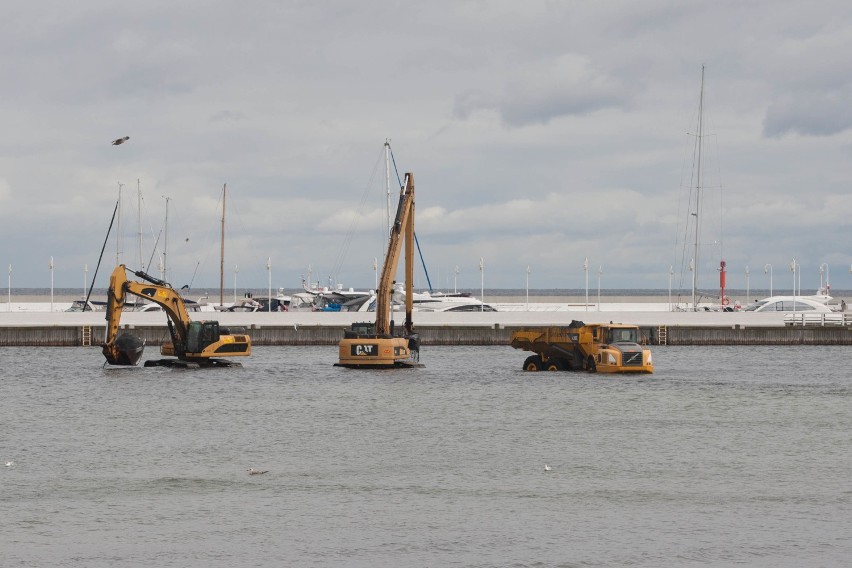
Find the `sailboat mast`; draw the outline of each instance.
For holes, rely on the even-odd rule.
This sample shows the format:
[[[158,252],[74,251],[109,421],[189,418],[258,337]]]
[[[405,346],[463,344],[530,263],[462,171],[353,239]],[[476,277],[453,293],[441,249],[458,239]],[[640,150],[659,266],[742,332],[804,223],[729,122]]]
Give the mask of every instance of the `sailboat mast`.
[[[117,210],[116,233],[116,266],[120,265],[121,244],[122,240],[121,233],[121,197],[123,184],[120,182],[118,182],[118,193]]]
[[[391,207],[390,176],[390,160],[389,156],[390,146],[389,139],[386,139],[384,146],[385,146],[386,174],[385,182],[386,188],[386,239],[389,239],[391,222],[390,223]]]
[[[220,306],[223,306],[224,290],[224,260],[225,226],[226,186],[224,183],[223,188],[222,207],[221,230],[220,263]]]
[[[692,282],[693,310],[697,310],[696,299],[696,291],[698,283],[699,257],[699,249],[700,227],[701,213],[700,209],[701,203],[701,182],[702,160],[703,128],[703,104],[704,82],[704,67],[702,64],[701,73],[701,86],[699,104],[697,143],[696,195],[695,210],[694,268],[692,275]]]
[[[168,213],[170,197],[164,196],[166,203],[165,211],[164,232],[164,244],[162,257],[162,280],[167,281],[167,257],[168,235]]]
[[[137,177],[137,220],[138,230],[139,264],[140,270],[144,270],[143,247],[143,239],[141,215],[142,198],[141,189],[141,181]]]

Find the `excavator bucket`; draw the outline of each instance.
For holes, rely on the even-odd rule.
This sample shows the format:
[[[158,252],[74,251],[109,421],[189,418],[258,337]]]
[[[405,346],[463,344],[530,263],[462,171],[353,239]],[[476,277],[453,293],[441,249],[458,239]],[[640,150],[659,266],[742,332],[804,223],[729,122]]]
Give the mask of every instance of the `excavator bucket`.
[[[103,345],[103,353],[108,364],[112,365],[127,366],[135,366],[143,354],[145,343],[139,337],[129,333],[125,333],[117,337],[116,341],[112,345]]]

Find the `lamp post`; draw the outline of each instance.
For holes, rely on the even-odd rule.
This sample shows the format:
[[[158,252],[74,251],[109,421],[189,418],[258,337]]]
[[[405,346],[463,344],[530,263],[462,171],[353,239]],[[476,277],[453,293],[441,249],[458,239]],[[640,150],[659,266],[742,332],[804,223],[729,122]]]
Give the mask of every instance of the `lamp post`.
[[[529,277],[531,270],[529,264],[526,269],[526,311],[529,311]]]
[[[165,282],[167,274],[167,261],[168,239],[168,219],[169,201],[172,199],[168,196],[162,196],[165,200],[166,203],[165,208],[164,235],[164,245],[162,255],[162,266],[161,270],[162,274],[162,278]]]
[[[600,297],[601,279],[603,274],[602,265],[599,266],[598,274],[598,278],[597,299],[597,311],[600,311],[600,306],[601,302]]]
[[[820,280],[820,292],[827,297],[830,289],[829,276],[829,268],[827,263],[822,263],[819,268]],[[825,272],[825,284],[823,288],[823,281],[822,276]]]
[[[237,300],[237,282],[238,266],[239,265],[235,264],[234,269],[234,304],[236,304]]]
[[[459,272],[459,267],[460,266],[456,265],[454,271],[454,293],[457,293],[457,279]],[[850,268],[850,272],[852,272],[852,268]]]
[[[697,311],[695,284],[694,259],[690,259],[688,269],[692,274],[692,310]]]
[[[8,294],[7,307],[7,311],[11,311],[11,284],[12,270],[12,266],[13,265],[9,264],[8,269]],[[852,266],[850,269],[850,273],[852,273]]]
[[[51,255],[49,262],[49,266],[51,277],[51,296],[50,311],[53,312],[54,294],[54,261]]]
[[[749,278],[750,278],[749,266],[747,264],[745,271],[746,280],[747,292],[747,303],[750,303],[750,282]]]
[[[794,257],[791,262],[790,267],[793,277],[793,312],[795,315],[796,309],[796,281],[797,263]]]
[[[481,312],[484,312],[484,258],[480,257],[479,268],[481,275],[481,297],[480,299],[482,303],[481,306]]]
[[[271,306],[272,302],[271,293],[271,257],[268,257],[268,260],[266,266],[268,273],[268,312],[271,312]]]
[[[377,259],[375,256],[374,259],[373,266],[375,278],[375,286],[374,290],[378,291],[378,284],[377,263]]]
[[[585,279],[585,311],[588,311],[588,270],[589,266],[588,259],[587,256],[584,260],[583,267]]]
[[[669,276],[668,300],[670,313],[673,309],[671,296],[672,292],[672,282],[674,274],[673,267],[674,266],[670,265]]]
[[[87,276],[88,268],[87,263],[84,263],[84,279],[83,292],[83,296],[84,300],[86,298],[87,280]],[[86,311],[86,307],[84,304],[83,310]]]
[[[770,292],[769,297],[773,296],[773,286],[772,269],[772,265],[767,263],[764,267],[764,274],[768,273],[769,274],[770,282]]]

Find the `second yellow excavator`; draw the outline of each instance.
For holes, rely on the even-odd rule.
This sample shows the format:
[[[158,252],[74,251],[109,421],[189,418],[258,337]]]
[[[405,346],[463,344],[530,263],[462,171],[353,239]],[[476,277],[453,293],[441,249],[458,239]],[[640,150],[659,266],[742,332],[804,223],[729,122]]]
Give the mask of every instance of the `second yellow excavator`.
[[[404,185],[400,189],[400,197],[395,220],[389,236],[388,247],[376,293],[376,323],[353,323],[351,330],[345,330],[344,337],[339,344],[339,362],[334,365],[352,368],[411,368],[424,366],[419,363],[420,339],[415,331],[412,318],[413,304],[412,287],[413,273],[414,224],[415,194],[413,173],[406,173]],[[395,329],[392,317],[392,299],[394,280],[401,254],[403,240],[405,244],[405,321],[402,329]]]
[[[131,294],[148,300],[161,306],[167,314],[171,341],[161,344],[161,354],[172,358],[146,361],[144,366],[231,366],[236,364],[219,357],[249,356],[251,352],[251,340],[242,328],[229,329],[220,326],[218,321],[191,321],[183,299],[169,284],[142,271],[132,271],[142,282],[128,280],[126,265],[120,265],[115,268],[110,278],[106,316],[107,324],[105,342],[102,347],[107,363],[114,365],[136,365],[143,354],[144,344],[139,338],[128,333],[119,335],[121,314],[127,295]]]

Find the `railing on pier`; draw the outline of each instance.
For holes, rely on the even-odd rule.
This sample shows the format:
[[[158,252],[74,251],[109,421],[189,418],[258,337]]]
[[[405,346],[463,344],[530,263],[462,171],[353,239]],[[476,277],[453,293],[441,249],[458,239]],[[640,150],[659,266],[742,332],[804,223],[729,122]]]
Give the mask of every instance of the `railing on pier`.
[[[819,313],[805,312],[799,312],[785,315],[784,322],[786,326],[847,326],[852,325],[852,314],[848,314],[844,312]]]

